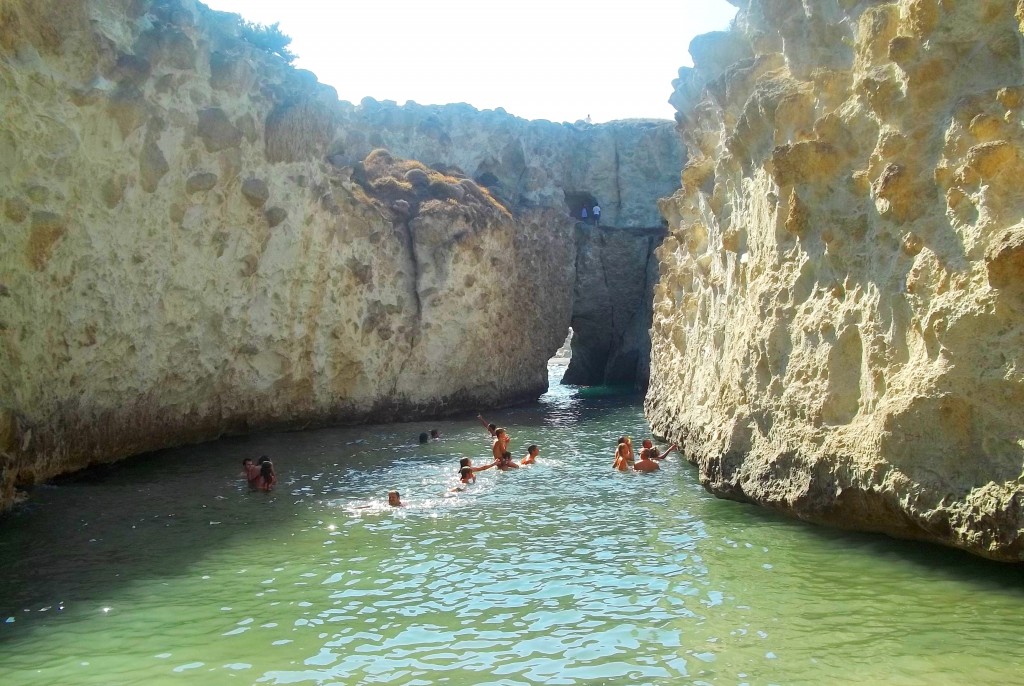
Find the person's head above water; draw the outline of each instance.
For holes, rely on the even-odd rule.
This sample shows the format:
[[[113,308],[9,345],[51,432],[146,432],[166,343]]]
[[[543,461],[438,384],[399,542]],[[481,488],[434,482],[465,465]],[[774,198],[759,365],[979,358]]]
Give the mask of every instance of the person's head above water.
[[[402,506],[400,498],[400,493],[396,490],[392,490],[388,492],[388,504],[393,507],[398,507]]]
[[[643,448],[648,449],[653,447],[653,442],[649,439],[643,439],[642,444]]]
[[[475,480],[475,476],[473,471],[471,467],[467,466],[463,466],[460,470],[460,478],[463,483],[465,483],[471,480]]]
[[[268,456],[264,455],[259,458],[258,463],[261,465],[265,463],[271,462],[270,458]]]
[[[531,444],[528,448],[528,453],[531,455],[535,456],[540,453],[539,447],[535,444]]]
[[[242,463],[243,467],[246,467],[253,464],[253,462],[252,458],[243,458]]]
[[[419,434],[419,442],[420,444],[424,444],[428,442],[429,438],[429,437],[428,433],[424,432],[423,432]]]
[[[493,434],[494,434],[497,429],[497,425],[493,423],[489,423],[488,426],[489,431]]]
[[[440,439],[441,435],[437,429],[431,429],[430,432],[430,438],[435,440]]]
[[[471,467],[472,463],[471,458],[467,457],[460,458],[460,468]]]

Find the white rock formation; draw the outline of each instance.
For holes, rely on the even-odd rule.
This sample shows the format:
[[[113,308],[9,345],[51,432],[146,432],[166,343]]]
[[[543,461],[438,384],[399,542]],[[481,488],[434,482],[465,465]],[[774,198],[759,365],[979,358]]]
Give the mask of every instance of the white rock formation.
[[[682,174],[683,189],[661,205],[672,232],[660,249],[661,280],[656,290],[648,418],[658,433],[682,439],[708,490],[725,497],[751,501],[812,521],[939,542],[1000,560],[1024,560],[1024,197],[1017,187],[1024,171],[1024,97],[1019,10],[1005,0],[936,0],[783,2],[743,1],[734,30],[694,41],[695,71],[682,70],[673,99],[690,160]]]

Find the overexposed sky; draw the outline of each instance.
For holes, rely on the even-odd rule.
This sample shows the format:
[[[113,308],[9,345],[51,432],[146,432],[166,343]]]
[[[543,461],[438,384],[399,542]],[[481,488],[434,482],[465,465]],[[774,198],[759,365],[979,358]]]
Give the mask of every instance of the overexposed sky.
[[[293,64],[316,73],[320,81],[336,88],[341,99],[357,103],[365,96],[402,103],[410,99],[423,105],[466,102],[481,110],[502,107],[512,114],[529,119],[574,121],[590,115],[595,123],[630,117],[673,118],[674,110],[666,103],[679,67],[692,65],[687,49],[693,36],[726,28],[736,9],[723,0],[414,0],[202,0],[213,9],[238,13],[249,20],[268,25],[279,21],[281,30],[293,39],[290,49],[299,57]]]

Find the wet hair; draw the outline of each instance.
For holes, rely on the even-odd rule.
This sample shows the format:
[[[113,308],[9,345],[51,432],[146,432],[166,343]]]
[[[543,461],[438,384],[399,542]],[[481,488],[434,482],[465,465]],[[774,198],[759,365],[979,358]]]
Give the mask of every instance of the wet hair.
[[[253,462],[252,458],[247,457],[242,460],[242,465],[246,467],[248,463],[252,463]]]
[[[392,490],[388,492],[388,499],[389,505],[393,505],[396,503],[400,504],[400,493],[396,490]]]
[[[425,432],[423,432],[419,434],[419,443],[423,444],[428,442],[429,439],[429,435]]]
[[[268,459],[260,464],[260,477],[264,479],[265,483],[269,484],[275,474],[272,462]]]
[[[430,432],[430,437],[433,438],[439,438],[440,435],[437,429],[431,429]]]
[[[507,434],[507,432],[504,428],[500,427],[494,430],[495,435],[502,434]]]
[[[618,439],[618,444],[622,444],[626,442],[627,438],[627,437],[623,435]]]
[[[538,450],[538,446],[535,444],[531,444],[528,448],[528,453],[532,453],[536,450]]]
[[[460,459],[460,469],[470,467],[471,462],[471,458],[468,457],[464,457]]]
[[[474,473],[471,467],[465,466],[460,469],[460,477],[464,482],[470,475],[471,477]]]
[[[489,431],[492,433],[496,432],[497,428],[497,425],[493,423],[489,423],[488,426]]]
[[[262,465],[265,463],[271,462],[270,458],[268,456],[264,455],[259,458],[258,463],[258,464]]]

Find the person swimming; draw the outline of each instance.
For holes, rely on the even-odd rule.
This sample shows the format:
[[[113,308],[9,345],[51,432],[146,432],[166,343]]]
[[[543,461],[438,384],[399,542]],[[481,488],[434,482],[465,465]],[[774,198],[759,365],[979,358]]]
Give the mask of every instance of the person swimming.
[[[527,465],[536,463],[536,457],[539,455],[540,451],[539,447],[535,444],[533,444],[528,447],[528,451],[527,455],[522,458],[521,463],[523,465]]]
[[[640,454],[640,458],[633,466],[633,471],[644,472],[652,472],[660,470],[659,464],[655,461],[653,456],[657,455],[657,451],[653,447],[643,449]]]
[[[268,457],[264,456],[260,458],[260,474],[256,481],[256,489],[268,492],[276,485],[277,479],[273,464]]]
[[[505,429],[500,427],[495,430],[494,437],[492,444],[492,453],[495,463],[500,462],[504,452],[508,451],[508,446],[510,442],[510,437]]]
[[[428,443],[429,439],[429,434],[426,432],[421,432],[418,437],[419,444],[424,444]]]
[[[644,439],[642,442],[642,446],[644,450],[652,450],[651,458],[655,460],[663,460],[672,450],[677,448],[677,444],[674,443],[662,453],[659,455],[654,447],[651,439]]]
[[[511,469],[515,469],[519,468],[519,464],[515,463],[513,459],[512,453],[506,450],[502,454],[500,459],[495,464],[499,470],[504,471]]]
[[[613,463],[613,468],[619,471],[626,471],[632,467],[634,462],[634,457],[631,444],[631,440],[629,436],[621,436],[617,446]]]
[[[429,433],[430,433],[430,439],[433,440],[440,440],[441,436],[440,432],[436,429],[431,429]]]
[[[244,458],[242,462],[244,476],[247,480],[248,485],[250,489],[254,490],[258,489],[257,482],[260,476],[260,467],[255,464],[252,458]]]
[[[493,439],[496,429],[498,428],[496,424],[492,423],[487,423],[485,419],[479,413],[477,418],[488,432]]]
[[[403,507],[403,503],[401,502],[400,495],[399,491],[395,490],[388,491],[388,505],[392,507]]]
[[[477,467],[473,467],[471,458],[467,457],[460,458],[460,474],[462,474],[465,469],[469,469],[474,475],[478,472],[486,470],[496,466],[496,463],[489,463],[485,465]]]

